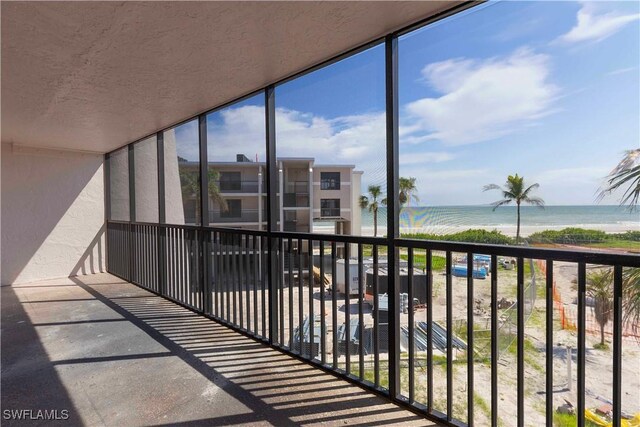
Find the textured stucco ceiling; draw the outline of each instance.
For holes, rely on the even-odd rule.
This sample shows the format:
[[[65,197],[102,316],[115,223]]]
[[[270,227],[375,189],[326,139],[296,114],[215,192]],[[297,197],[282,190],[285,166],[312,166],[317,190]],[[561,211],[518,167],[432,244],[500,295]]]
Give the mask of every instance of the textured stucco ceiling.
[[[2,141],[25,145],[105,152],[290,75],[380,36],[455,5],[451,2],[415,1],[411,2],[2,2]]]

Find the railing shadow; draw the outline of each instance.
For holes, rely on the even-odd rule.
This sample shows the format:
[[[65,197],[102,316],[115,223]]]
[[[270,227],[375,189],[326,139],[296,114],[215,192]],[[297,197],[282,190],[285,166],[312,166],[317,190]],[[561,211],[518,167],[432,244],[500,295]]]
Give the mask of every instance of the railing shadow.
[[[312,422],[319,423],[361,425],[374,425],[408,423],[419,425],[431,424],[428,421],[359,388],[237,333],[226,327],[135,286],[121,287],[96,287],[83,281],[80,276],[70,279],[99,301],[113,310],[163,346],[169,355],[176,356],[225,392],[251,409],[252,413],[237,415],[224,415],[187,422],[182,425],[234,425],[244,423],[269,423],[275,425],[298,425]],[[91,359],[69,361],[75,363],[90,363]],[[211,408],[219,413],[224,414],[224,408]]]

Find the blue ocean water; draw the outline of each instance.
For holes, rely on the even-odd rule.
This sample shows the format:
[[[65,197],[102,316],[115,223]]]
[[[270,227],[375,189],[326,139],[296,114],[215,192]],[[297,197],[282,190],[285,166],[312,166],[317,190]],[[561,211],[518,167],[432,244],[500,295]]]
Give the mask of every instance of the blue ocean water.
[[[531,206],[521,206],[521,220],[523,226],[533,227],[542,229],[546,226],[556,229],[563,227],[576,227],[619,230],[625,229],[637,231],[640,227],[640,211],[631,212],[628,208],[620,206],[547,206],[543,209]],[[429,206],[427,207],[406,207],[401,210],[400,219],[400,228],[421,228],[428,229],[440,227],[481,228],[489,229],[516,225],[516,206],[503,206],[494,211],[492,206]],[[362,211],[362,227],[373,227],[373,215],[367,210]],[[378,213],[378,221],[379,227],[385,227],[386,208],[381,208]]]

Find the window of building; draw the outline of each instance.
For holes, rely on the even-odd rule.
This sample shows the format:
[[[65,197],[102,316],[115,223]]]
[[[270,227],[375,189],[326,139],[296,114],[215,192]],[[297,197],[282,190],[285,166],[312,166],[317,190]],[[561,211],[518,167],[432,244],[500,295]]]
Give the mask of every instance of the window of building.
[[[223,218],[237,218],[241,217],[242,213],[242,204],[240,199],[227,199],[226,202],[227,206],[227,210],[222,210],[220,216]]]
[[[340,217],[340,199],[321,199],[321,217]]]
[[[340,190],[340,172],[321,172],[321,190]]]
[[[241,172],[234,172],[227,171],[223,172],[220,172],[220,178],[219,176],[220,184],[220,190],[224,192],[227,191],[241,191],[242,187]]]

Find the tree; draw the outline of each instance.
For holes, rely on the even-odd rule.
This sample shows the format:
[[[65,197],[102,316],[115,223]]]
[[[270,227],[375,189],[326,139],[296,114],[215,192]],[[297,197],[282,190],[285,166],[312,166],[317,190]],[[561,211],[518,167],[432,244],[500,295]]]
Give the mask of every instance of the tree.
[[[610,194],[622,187],[627,187],[620,201],[621,205],[627,204],[631,210],[635,209],[640,199],[640,149],[627,150],[624,157],[608,176],[607,185],[599,194],[600,201],[605,195]],[[637,331],[640,324],[640,268],[630,268],[623,271],[623,297],[622,301],[623,313],[623,321],[631,326],[634,331]]]
[[[600,327],[601,337],[600,345],[604,347],[605,343],[604,328],[611,318],[613,307],[613,286],[612,273],[610,269],[602,269],[589,274],[587,277],[586,289],[587,295],[594,299],[594,315]]]
[[[184,168],[180,168],[179,172],[183,201],[189,199],[195,199],[196,204],[195,215],[196,224],[200,222],[200,190],[200,183],[199,181],[200,175],[198,170]],[[219,178],[219,173],[212,169],[208,169],[208,194],[212,201],[219,203],[221,211],[227,211],[228,206],[221,192],[218,184]]]
[[[400,208],[407,204],[413,199],[415,202],[419,202],[419,198],[415,193],[417,190],[415,177],[399,177],[399,196],[398,200],[400,204]]]
[[[520,239],[520,228],[521,216],[520,207],[522,203],[528,203],[539,207],[544,208],[544,202],[542,198],[530,196],[531,192],[539,187],[539,184],[535,183],[527,187],[525,185],[524,178],[515,173],[515,176],[509,175],[504,187],[494,184],[489,184],[484,186],[483,191],[498,190],[502,192],[503,199],[497,201],[492,204],[494,212],[498,207],[515,202],[517,206],[517,224],[516,243],[518,243]]]
[[[606,195],[615,191],[622,187],[628,186],[622,196],[620,203],[623,205],[628,204],[631,209],[634,209],[640,199],[640,149],[636,149],[626,151],[625,156],[607,177],[607,185],[599,194],[600,201]]]
[[[364,209],[368,209],[373,215],[374,225],[374,237],[378,236],[377,235],[377,216],[379,207],[381,202],[377,201],[381,194],[381,187],[377,185],[368,185],[368,192],[371,199],[365,195],[361,195],[359,201],[360,208]]]
[[[628,268],[623,271],[623,293],[622,306],[624,315],[623,316],[623,321],[631,326],[634,331],[637,331],[640,326],[640,268]]]

